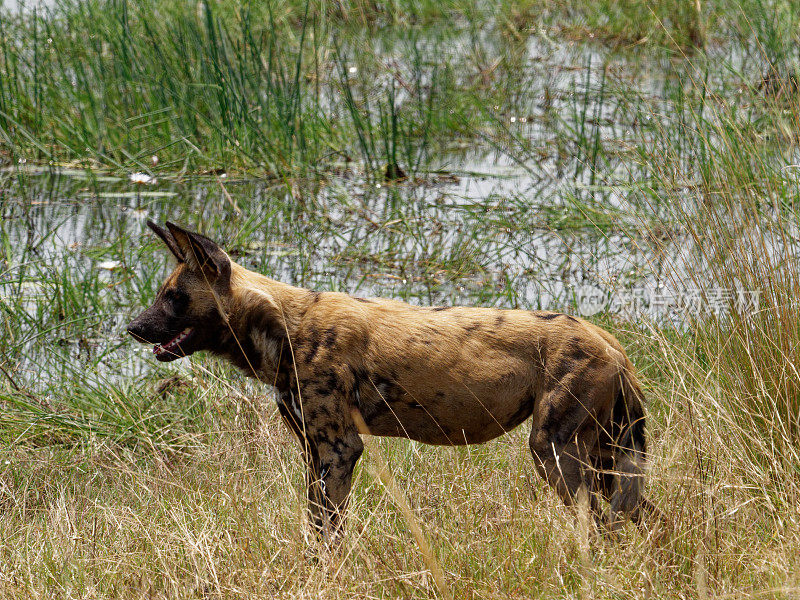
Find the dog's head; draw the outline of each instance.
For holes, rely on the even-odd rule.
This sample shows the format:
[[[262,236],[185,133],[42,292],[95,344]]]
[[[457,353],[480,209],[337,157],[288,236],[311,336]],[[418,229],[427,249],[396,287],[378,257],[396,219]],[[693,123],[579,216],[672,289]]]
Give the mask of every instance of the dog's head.
[[[159,361],[166,362],[189,355],[199,350],[214,350],[227,332],[227,303],[230,296],[231,261],[225,252],[215,243],[202,235],[188,231],[167,221],[165,229],[148,220],[147,225],[158,235],[178,261],[177,266],[161,287],[153,304],[130,323],[126,329],[137,341],[154,345],[154,354]]]

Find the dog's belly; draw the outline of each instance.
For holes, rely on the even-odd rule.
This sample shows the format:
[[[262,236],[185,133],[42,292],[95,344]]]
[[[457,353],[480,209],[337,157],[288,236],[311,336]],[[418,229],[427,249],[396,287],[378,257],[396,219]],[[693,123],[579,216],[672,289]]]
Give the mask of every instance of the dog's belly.
[[[534,399],[528,395],[498,403],[474,398],[449,397],[439,394],[427,400],[411,401],[405,398],[393,399],[371,396],[361,401],[359,409],[372,435],[403,437],[429,444],[442,445],[459,445],[483,443],[512,430],[528,418],[533,411]]]

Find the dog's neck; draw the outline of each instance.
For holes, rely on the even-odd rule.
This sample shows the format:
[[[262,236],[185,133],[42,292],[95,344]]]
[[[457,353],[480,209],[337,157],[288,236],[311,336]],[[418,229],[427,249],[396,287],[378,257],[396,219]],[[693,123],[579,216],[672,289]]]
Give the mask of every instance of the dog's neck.
[[[225,355],[248,375],[261,379],[266,383],[273,383],[270,379],[275,380],[282,362],[291,360],[291,344],[300,321],[308,308],[315,301],[317,293],[273,280],[233,263],[231,275],[231,293],[227,316],[230,334],[221,353]]]
[[[251,315],[255,312],[260,312],[279,323],[284,335],[292,335],[306,310],[313,301],[315,293],[305,289],[296,287],[274,280],[233,263],[231,278],[232,299],[231,310],[232,316]]]

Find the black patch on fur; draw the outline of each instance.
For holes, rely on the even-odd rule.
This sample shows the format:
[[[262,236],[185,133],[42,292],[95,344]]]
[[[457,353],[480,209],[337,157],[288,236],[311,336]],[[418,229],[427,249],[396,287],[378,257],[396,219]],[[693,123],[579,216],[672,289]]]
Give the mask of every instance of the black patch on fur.
[[[341,391],[343,387],[342,383],[333,370],[323,372],[317,380],[316,394],[323,396],[328,396],[337,391]]]
[[[314,441],[319,445],[325,444],[329,446],[333,447],[334,441],[328,434],[330,430],[322,429],[316,429],[313,434],[314,436]]]
[[[353,376],[353,396],[364,421],[368,425],[380,414],[384,412],[385,404],[372,402],[370,397],[373,390],[368,375],[363,369],[351,369]]]
[[[478,322],[476,322],[472,324],[465,327],[465,332],[470,333],[474,332],[478,330],[482,327],[482,323]]]
[[[496,318],[495,323],[495,327],[499,328],[500,327],[504,324],[506,320],[506,316],[504,313],[500,313]]]
[[[360,390],[360,388],[363,383],[368,377],[367,373],[362,369],[355,369],[352,367],[350,367],[354,380],[354,386],[356,390]]]
[[[546,431],[548,440],[552,441],[556,446],[567,443],[580,431],[583,425],[587,424],[589,415],[587,409],[578,402],[566,402],[562,399],[557,399],[554,404],[550,405],[546,414],[539,425],[540,428]]]
[[[333,327],[327,330],[323,343],[324,347],[329,349],[333,347],[336,343],[337,333]]]
[[[310,364],[313,360],[317,353],[321,342],[320,335],[319,331],[315,328],[312,327],[310,330],[310,337],[309,341],[310,347],[308,353],[305,358],[306,364]]]
[[[243,370],[252,375],[257,376],[256,372],[262,364],[263,357],[260,351],[256,349],[256,348],[249,336],[239,342],[243,356],[241,361],[244,365]]]
[[[364,370],[354,371],[358,392],[356,396],[359,409],[365,422],[368,426],[376,420],[391,411],[390,405],[398,401],[404,393],[392,380],[384,376],[367,374]]]
[[[570,340],[570,358],[576,361],[582,361],[590,356],[581,346],[580,340],[578,338],[574,338]]]
[[[329,387],[327,387],[324,385],[320,385],[315,389],[315,393],[316,395],[325,397],[330,396],[333,390]]]
[[[379,375],[378,375],[373,377],[371,381],[375,391],[379,396],[379,401],[390,402],[396,401],[402,392],[395,384],[394,379]]]
[[[347,448],[343,440],[336,440],[332,445],[333,452],[337,454],[340,458],[342,456]]]
[[[369,299],[361,297],[353,297],[353,299],[359,302],[364,303],[373,303],[373,301]]]
[[[433,307],[431,310],[435,312],[439,312],[451,309],[453,307],[445,306],[442,306],[438,307]]]
[[[566,316],[561,313],[539,314],[538,312],[536,315],[537,318],[548,321],[553,320],[558,317],[561,316]]]
[[[535,316],[539,319],[548,321],[553,320],[559,317],[563,317],[574,323],[580,323],[576,318],[566,314],[562,313],[551,313],[547,314],[535,313]]]
[[[311,294],[312,298],[312,302],[315,303],[319,301],[321,297],[322,293],[323,292],[315,291],[310,291],[309,293]]]
[[[574,382],[566,380],[567,377],[579,373],[584,365],[583,360],[577,360],[571,355],[566,355],[560,362],[552,368],[548,379],[552,380],[552,386],[548,386],[552,389],[564,388],[572,385]]]
[[[292,359],[291,352],[283,351],[280,357],[275,382],[275,386],[280,392],[285,393],[292,391],[296,391],[302,398],[302,391],[297,387],[297,383],[295,379],[295,375],[294,364]]]

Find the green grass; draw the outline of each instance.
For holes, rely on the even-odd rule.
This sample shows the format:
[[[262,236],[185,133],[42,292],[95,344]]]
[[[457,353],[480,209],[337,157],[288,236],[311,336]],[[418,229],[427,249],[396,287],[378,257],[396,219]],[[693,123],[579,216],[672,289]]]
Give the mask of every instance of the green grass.
[[[497,105],[501,117],[530,112],[530,93],[541,84],[525,72],[526,44],[536,30],[551,44],[563,38],[563,27],[601,33],[599,37],[620,39],[657,55],[685,55],[686,44],[704,45],[705,30],[718,36],[712,48],[742,49],[765,64],[759,76],[793,77],[796,60],[796,13],[790,3],[777,2],[777,12],[762,0],[713,4],[698,21],[693,1],[498,4],[499,19],[490,19],[496,5],[453,2],[358,3],[343,12],[340,5],[320,2],[250,3],[201,2],[188,11],[183,4],[162,0],[140,2],[59,0],[50,7],[15,14],[6,9],[0,18],[0,134],[7,160],[103,165],[116,170],[182,172],[224,169],[283,178],[301,176],[322,177],[344,162],[373,177],[394,163],[410,175],[422,170],[456,141],[468,142],[494,123]]]
[[[439,597],[430,562],[438,563],[453,598],[791,598],[798,595],[800,391],[798,387],[798,196],[797,9],[781,1],[695,2],[356,2],[178,3],[162,0],[139,3],[62,0],[43,12],[0,12],[0,505],[0,596],[12,598]],[[619,337],[641,372],[649,396],[650,495],[668,516],[668,542],[626,528],[617,542],[594,540],[536,476],[525,438],[530,425],[481,447],[435,448],[398,440],[374,440],[358,467],[347,537],[341,554],[310,557],[298,447],[278,419],[270,391],[206,356],[161,367],[123,335],[126,322],[149,303],[170,266],[166,254],[144,227],[145,218],[183,222],[219,240],[244,265],[298,286],[400,298],[414,303],[574,309],[574,289],[588,282],[618,295],[642,285],[693,291],[708,304],[719,289],[759,291],[756,314],[723,298],[721,315],[690,310],[671,319],[607,311],[591,317]],[[401,492],[390,491],[378,473],[385,460]],[[415,522],[433,548],[427,555],[416,546]],[[133,184],[131,172],[153,173],[156,183]]]
[[[317,6],[202,2],[188,12],[183,5],[165,2],[61,2],[44,14],[3,15],[0,55],[0,131],[13,158],[23,157],[43,161],[79,161],[90,158],[115,169],[151,170],[153,155],[159,157],[158,171],[225,169],[287,177],[306,174],[318,176],[333,164],[361,156],[369,172],[379,171],[389,162],[403,159],[405,171],[420,168],[429,139],[439,139],[457,117],[438,113],[439,100],[451,96],[469,97],[469,89],[458,89],[460,83],[439,74],[449,69],[449,61],[430,63],[427,54],[447,44],[447,32],[432,38],[415,31],[392,41],[402,58],[389,68],[369,51],[369,41],[356,34],[337,42],[338,19]],[[387,74],[376,82],[376,69]],[[394,87],[402,89],[402,105]]]

